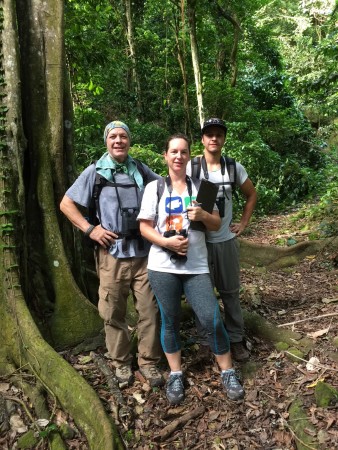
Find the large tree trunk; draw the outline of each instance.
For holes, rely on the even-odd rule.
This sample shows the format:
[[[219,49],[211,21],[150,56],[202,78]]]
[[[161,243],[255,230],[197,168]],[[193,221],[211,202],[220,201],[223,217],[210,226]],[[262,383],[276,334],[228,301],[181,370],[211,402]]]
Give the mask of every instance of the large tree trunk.
[[[2,0],[4,22],[1,28],[1,59],[3,79],[1,83],[1,161],[0,220],[1,231],[0,284],[1,293],[0,310],[0,374],[9,376],[13,373],[20,374],[24,370],[30,373],[44,386],[47,393],[55,396],[65,410],[69,412],[77,424],[86,434],[90,449],[107,449],[122,448],[115,429],[94,391],[72,367],[62,359],[46,341],[45,336],[56,348],[81,342],[85,336],[97,334],[102,325],[95,307],[83,296],[72,277],[64,250],[59,227],[58,204],[65,187],[63,144],[63,99],[65,70],[63,52],[63,2],[34,0]],[[33,311],[36,321],[32,318],[29,308]]]
[[[72,276],[64,249],[59,226],[58,205],[66,187],[63,151],[63,137],[64,121],[68,119],[63,113],[65,67],[64,62],[63,33],[63,3],[58,1],[45,2],[38,0],[28,2],[19,0],[17,14],[18,14],[23,114],[24,131],[27,139],[27,147],[25,151],[25,163],[22,171],[26,194],[26,208],[24,216],[27,236],[27,260],[22,262],[27,268],[28,277],[23,280],[24,293],[41,313],[41,325],[50,331],[49,340],[59,348],[79,342],[86,336],[96,334],[102,325],[95,308],[82,294]],[[6,48],[5,53],[11,50]]]

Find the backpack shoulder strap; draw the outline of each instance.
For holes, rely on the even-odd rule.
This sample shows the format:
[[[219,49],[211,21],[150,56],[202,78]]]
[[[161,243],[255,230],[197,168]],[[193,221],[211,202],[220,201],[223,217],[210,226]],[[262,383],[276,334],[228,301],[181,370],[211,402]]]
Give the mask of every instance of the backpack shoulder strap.
[[[225,163],[228,173],[233,195],[234,195],[237,201],[239,201],[238,194],[236,190],[237,174],[236,167],[236,163],[235,159],[227,156],[225,156]]]
[[[147,174],[145,171],[144,167],[141,161],[135,158],[132,159],[135,161],[138,170],[142,177],[144,186],[148,183],[148,179]]]
[[[162,177],[157,180],[157,195],[156,212],[154,222],[155,223],[157,223],[158,219],[158,213],[159,203],[162,196],[164,192],[166,179],[164,178],[166,177]]]
[[[233,183],[236,184],[237,173],[236,172],[236,163],[235,159],[227,156],[225,156],[225,164],[229,175],[230,183],[233,184]]]
[[[93,224],[97,224],[100,223],[101,214],[99,202],[99,197],[101,193],[103,187],[110,183],[109,181],[98,173],[96,173],[95,178],[94,188],[93,189],[92,196],[89,207],[89,222]]]
[[[191,177],[199,179],[200,178],[201,166],[201,157],[199,156],[195,156],[197,157],[192,158],[191,163]]]
[[[93,188],[92,195],[88,208],[88,219],[90,224],[97,225],[98,221],[96,213],[97,209],[97,201],[98,199],[103,186],[101,186],[100,174],[96,173],[94,186]],[[92,161],[92,165],[96,166],[96,161]]]
[[[198,177],[198,179],[191,177],[193,183],[197,191],[198,191],[201,183],[201,181]]]
[[[158,212],[158,205],[162,196],[164,192],[165,184],[165,179],[166,178],[162,177],[161,178],[157,180],[157,211],[155,212]]]

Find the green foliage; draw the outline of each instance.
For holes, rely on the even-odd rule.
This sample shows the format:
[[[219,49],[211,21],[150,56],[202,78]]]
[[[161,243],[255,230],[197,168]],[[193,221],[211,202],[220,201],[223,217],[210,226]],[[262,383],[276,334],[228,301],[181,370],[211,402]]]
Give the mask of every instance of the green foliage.
[[[81,171],[93,161],[98,159],[102,154],[105,147],[103,141],[103,130],[105,125],[103,117],[99,111],[89,107],[85,108],[79,107],[75,107],[74,110],[75,132],[75,143],[74,147],[75,151],[75,158],[78,171]]]
[[[231,64],[234,48],[234,28],[231,22],[217,12],[216,3],[199,0],[196,5],[197,35],[202,76],[205,115],[222,117],[229,123],[229,131],[224,151],[243,164],[257,187],[259,198],[256,212],[263,213],[278,211],[314,196],[320,198],[319,210],[329,212],[336,194],[334,182],[325,182],[331,158],[323,153],[331,144],[335,131],[333,123],[337,113],[337,31],[333,0],[295,2],[291,0],[271,2],[266,0],[234,1],[218,2],[231,18],[236,18],[241,28],[235,67]],[[75,110],[75,135],[76,157],[79,169],[99,158],[104,150],[102,135],[105,124],[114,119],[124,120],[131,128],[133,149],[131,153],[145,162],[156,172],[165,173],[166,168],[160,155],[167,137],[172,133],[186,130],[189,115],[193,140],[192,155],[202,153],[196,103],[196,90],[192,65],[187,15],[182,13],[178,3],[167,0],[136,1],[132,3],[132,22],[136,55],[135,68],[129,51],[124,3],[107,0],[66,0],[66,43],[67,59],[72,81]],[[181,51],[187,83],[189,109],[185,110],[183,98],[183,80],[178,58],[178,45]],[[141,99],[136,93],[135,72],[140,83]],[[234,67],[237,71],[236,86],[231,85]]]
[[[264,141],[275,151],[282,155],[291,155],[302,162],[311,165],[319,165],[321,159],[317,148],[315,148],[313,139],[315,134],[309,123],[297,109],[293,108],[283,108],[280,106],[276,106],[269,110],[263,110],[258,113],[260,122],[260,133]]]
[[[337,116],[337,60],[337,32],[336,21],[337,9],[335,0],[294,2],[289,0],[282,3],[271,4],[257,12],[256,18],[258,26],[263,32],[269,26],[270,34],[283,57],[283,67],[290,93],[295,97],[311,121],[319,126]],[[288,10],[288,14],[283,13]]]
[[[167,174],[167,166],[164,159],[163,155],[158,153],[153,150],[152,146],[133,145],[130,150],[130,155],[140,160],[147,165],[156,173],[163,176]]]
[[[99,159],[105,150],[105,146],[103,140],[103,132],[106,122],[100,112],[90,107],[87,108],[75,107],[75,150],[77,169],[78,172],[82,170],[95,160]],[[166,166],[159,162],[163,160],[163,156],[158,154],[163,150],[168,134],[166,130],[154,124],[143,124],[136,121],[126,121],[132,133],[132,142],[134,145],[131,150],[131,154],[140,159],[151,167],[156,173],[162,173]]]
[[[129,121],[128,124],[132,134],[132,142],[138,145],[147,147],[158,153],[164,150],[166,140],[168,136],[167,130],[153,123],[141,123],[137,121]]]
[[[313,184],[311,192],[316,195],[317,199],[316,203],[303,206],[299,212],[295,217],[295,221],[301,218],[306,218],[309,223],[317,224],[318,232],[318,237],[336,236],[338,233],[338,183],[337,166],[338,156],[337,149],[331,158],[327,157],[327,163],[323,169],[314,176],[310,178]],[[315,179],[317,183],[313,183]]]

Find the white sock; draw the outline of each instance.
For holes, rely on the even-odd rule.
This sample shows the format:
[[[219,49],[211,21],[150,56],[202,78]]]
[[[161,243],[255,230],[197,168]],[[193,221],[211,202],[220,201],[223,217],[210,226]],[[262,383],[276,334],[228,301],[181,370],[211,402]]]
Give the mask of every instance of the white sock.
[[[170,375],[182,375],[183,374],[182,371],[172,371],[171,370]]]
[[[224,374],[230,372],[228,371],[232,371],[235,369],[233,368],[228,368],[230,369],[222,370],[221,373]]]

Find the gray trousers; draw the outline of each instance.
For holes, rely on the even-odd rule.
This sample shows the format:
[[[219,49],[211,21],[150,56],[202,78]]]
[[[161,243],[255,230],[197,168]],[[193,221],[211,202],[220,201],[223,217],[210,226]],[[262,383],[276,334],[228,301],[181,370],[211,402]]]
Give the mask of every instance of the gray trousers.
[[[218,243],[207,243],[209,264],[211,279],[221,298],[224,308],[224,323],[229,336],[230,342],[241,342],[244,337],[244,322],[239,300],[240,278],[239,244],[236,238]],[[208,345],[204,331],[196,317],[196,326],[199,337],[199,341],[204,345]]]

